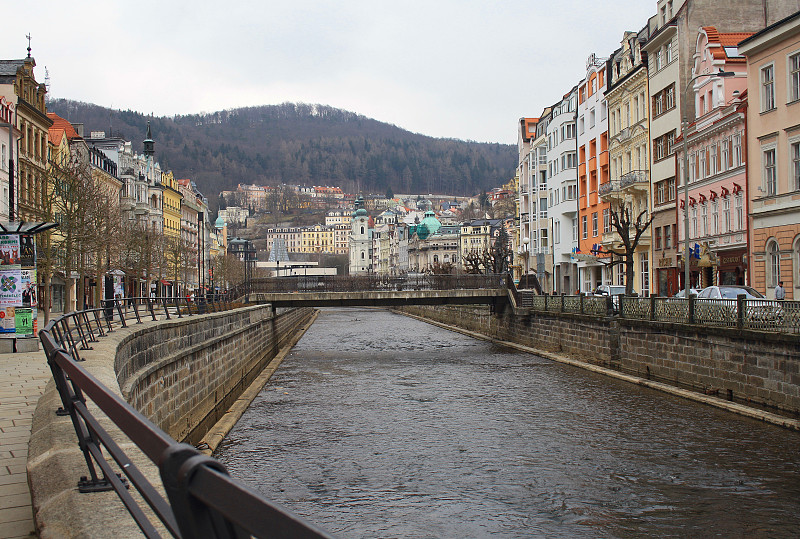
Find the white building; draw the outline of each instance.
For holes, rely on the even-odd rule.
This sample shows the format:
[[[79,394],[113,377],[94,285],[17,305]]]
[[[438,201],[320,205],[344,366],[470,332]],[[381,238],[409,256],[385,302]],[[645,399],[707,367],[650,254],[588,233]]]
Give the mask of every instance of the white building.
[[[364,275],[369,274],[372,270],[371,260],[372,258],[372,240],[371,235],[372,231],[369,227],[369,218],[367,212],[363,207],[363,198],[360,197],[356,202],[356,211],[352,214],[351,229],[349,240],[349,275]]]
[[[578,165],[577,150],[577,87],[575,87],[551,108],[550,120],[547,124],[547,188],[549,203],[550,228],[553,262],[553,274],[554,292],[572,294],[578,287],[577,263],[571,256],[574,248],[578,247],[578,184],[577,169]]]

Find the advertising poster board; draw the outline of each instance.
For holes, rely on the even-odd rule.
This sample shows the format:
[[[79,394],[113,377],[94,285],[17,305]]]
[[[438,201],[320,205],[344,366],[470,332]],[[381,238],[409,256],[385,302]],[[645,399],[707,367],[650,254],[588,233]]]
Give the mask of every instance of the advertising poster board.
[[[15,313],[16,307],[11,306],[9,307],[0,307],[0,335],[5,337],[14,336],[16,328]]]
[[[21,268],[17,267],[10,267],[0,266],[0,307],[9,306],[22,306]]]
[[[29,307],[19,307],[15,309],[15,332],[17,337],[29,337],[34,335],[34,328],[33,309]]]
[[[6,234],[0,234],[0,266],[17,266],[21,265],[20,248],[20,236],[15,234],[14,235]]]
[[[20,264],[24,267],[36,267],[36,253],[34,237],[30,235],[19,235],[20,247]]]
[[[27,307],[37,307],[37,290],[36,269],[30,269],[22,268],[21,273],[22,301],[22,306]]]

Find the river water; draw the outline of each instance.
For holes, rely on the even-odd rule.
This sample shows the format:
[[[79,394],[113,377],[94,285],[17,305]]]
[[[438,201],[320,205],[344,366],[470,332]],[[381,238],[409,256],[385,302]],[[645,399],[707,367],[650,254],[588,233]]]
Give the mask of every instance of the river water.
[[[457,334],[385,310],[333,309],[323,311],[215,454],[231,472],[272,500],[339,537],[465,538],[470,537],[797,537],[800,533],[800,434],[596,374]]]

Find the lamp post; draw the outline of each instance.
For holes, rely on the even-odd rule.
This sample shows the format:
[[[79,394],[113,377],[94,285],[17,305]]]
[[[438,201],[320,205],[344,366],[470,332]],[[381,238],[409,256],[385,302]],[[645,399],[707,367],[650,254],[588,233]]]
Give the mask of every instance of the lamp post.
[[[682,114],[682,138],[683,154],[682,159],[683,165],[684,187],[684,251],[683,255],[684,269],[684,297],[689,300],[690,292],[690,258],[689,253],[690,249],[689,218],[688,208],[689,204],[689,186],[688,163],[688,122],[685,104],[687,93],[693,82],[699,78],[708,76],[713,77],[732,77],[737,73],[721,70],[716,73],[704,73],[693,76],[688,82],[684,90],[682,95],[684,110]]]

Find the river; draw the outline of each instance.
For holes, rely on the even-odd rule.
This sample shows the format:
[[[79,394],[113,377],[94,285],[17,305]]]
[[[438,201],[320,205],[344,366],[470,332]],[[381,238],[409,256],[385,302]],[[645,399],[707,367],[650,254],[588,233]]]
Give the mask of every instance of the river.
[[[231,472],[272,500],[339,537],[463,538],[468,537],[796,537],[800,532],[800,434],[696,403],[472,338],[380,309],[325,309],[215,453]]]

